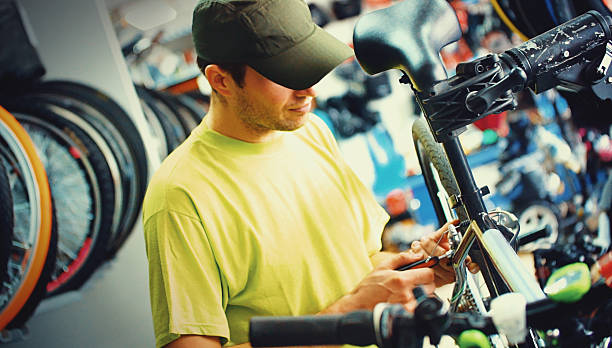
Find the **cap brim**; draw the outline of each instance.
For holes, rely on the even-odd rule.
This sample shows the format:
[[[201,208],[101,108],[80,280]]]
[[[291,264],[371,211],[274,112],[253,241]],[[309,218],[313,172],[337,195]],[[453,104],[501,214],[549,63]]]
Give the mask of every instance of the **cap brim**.
[[[253,62],[249,62],[248,65],[267,78],[279,84],[291,89],[298,90],[306,89],[314,85],[338,65],[347,59],[353,56],[354,52],[350,47],[316,25],[314,32],[306,39],[297,45],[275,56]]]

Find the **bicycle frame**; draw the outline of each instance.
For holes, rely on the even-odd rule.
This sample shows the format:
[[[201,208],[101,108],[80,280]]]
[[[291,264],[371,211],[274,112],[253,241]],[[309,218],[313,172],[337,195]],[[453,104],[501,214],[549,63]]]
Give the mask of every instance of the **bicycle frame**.
[[[487,254],[500,275],[508,286],[510,291],[522,293],[528,302],[536,301],[546,297],[537,282],[524,266],[514,250],[488,215],[482,196],[485,190],[478,188],[458,137],[454,136],[442,143],[445,152],[461,193],[460,197],[451,198],[451,200],[463,205],[471,222],[454,254],[452,261],[454,268],[462,266],[475,240]],[[489,289],[496,289],[492,296],[496,296],[504,292],[503,289],[498,289],[492,284]],[[480,267],[490,267],[486,263]],[[489,272],[485,268],[483,272]]]
[[[365,15],[356,24],[353,39],[357,59],[366,72],[374,74],[391,69],[401,69],[405,74],[400,82],[410,84],[436,141],[442,145],[459,190],[459,195],[451,196],[450,203],[454,208],[461,206],[467,213],[469,225],[453,257],[453,264],[457,267],[463,263],[475,240],[481,250],[470,255],[479,264],[492,297],[510,291],[522,293],[529,303],[546,297],[531,273],[527,270],[494,221],[489,216],[482,198],[489,190],[477,186],[458,137],[467,125],[486,115],[516,107],[516,101],[512,93],[525,88],[531,82],[539,92],[565,81],[567,85],[585,85],[588,81],[576,80],[575,75],[567,73],[595,61],[602,45],[609,45],[611,20],[593,12],[583,15],[561,26],[501,55],[490,55],[457,67],[458,75],[449,79],[439,56],[440,48],[461,38],[461,31],[453,10],[445,0],[433,0],[424,2],[399,3]],[[575,44],[570,40],[558,44],[557,35],[576,37]],[[610,74],[609,69],[600,65],[601,74]],[[542,54],[532,54],[534,47]],[[402,23],[395,27],[388,23]],[[477,254],[485,254],[478,261]]]

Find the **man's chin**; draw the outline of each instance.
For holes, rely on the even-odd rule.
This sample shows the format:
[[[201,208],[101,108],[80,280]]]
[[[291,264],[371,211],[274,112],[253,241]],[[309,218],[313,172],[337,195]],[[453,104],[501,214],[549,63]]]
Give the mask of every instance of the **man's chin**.
[[[310,113],[305,113],[303,116],[298,119],[291,120],[291,122],[286,122],[277,130],[286,131],[294,131],[300,128],[306,124],[308,122]]]

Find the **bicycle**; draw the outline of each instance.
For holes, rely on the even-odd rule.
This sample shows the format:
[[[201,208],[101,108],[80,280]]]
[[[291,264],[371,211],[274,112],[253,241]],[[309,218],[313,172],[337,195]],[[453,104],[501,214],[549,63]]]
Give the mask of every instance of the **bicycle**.
[[[410,84],[427,123],[415,122],[413,133],[427,185],[441,222],[451,218],[452,207],[461,222],[456,231],[451,231],[449,238],[452,254],[450,258],[457,279],[451,300],[451,312],[466,309],[483,312],[487,310],[485,301],[479,301],[478,286],[471,286],[464,264],[467,254],[479,265],[491,299],[509,292],[521,293],[529,304],[544,301],[547,297],[533,276],[525,268],[516,253],[518,241],[518,225],[508,227],[498,221],[516,222],[509,212],[496,212],[493,218],[485,207],[483,196],[488,193],[488,188],[477,186],[458,137],[469,124],[489,114],[496,113],[516,107],[516,101],[512,93],[529,87],[538,93],[559,85],[572,89],[588,88],[601,99],[612,98],[612,70],[608,69],[612,59],[611,27],[612,19],[593,11],[580,16],[501,54],[491,54],[457,66],[455,76],[449,78],[439,57],[440,48],[460,39],[461,31],[452,8],[443,0],[415,2],[401,2],[362,16],[355,25],[353,41],[356,56],[363,69],[371,75],[398,68],[404,73],[400,83]],[[530,330],[522,346],[538,347],[538,336]],[[503,346],[499,339],[493,339],[495,345]]]

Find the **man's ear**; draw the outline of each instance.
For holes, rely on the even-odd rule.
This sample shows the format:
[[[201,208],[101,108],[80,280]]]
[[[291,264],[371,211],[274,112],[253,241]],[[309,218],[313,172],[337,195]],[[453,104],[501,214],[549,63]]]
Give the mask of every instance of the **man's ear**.
[[[224,96],[227,96],[231,94],[231,88],[234,82],[229,72],[222,70],[218,65],[214,64],[209,64],[205,69],[204,73],[211,87],[220,94]]]

